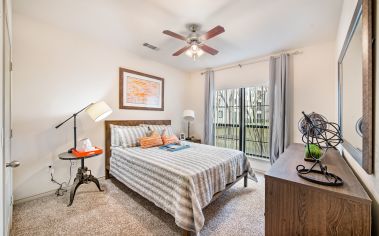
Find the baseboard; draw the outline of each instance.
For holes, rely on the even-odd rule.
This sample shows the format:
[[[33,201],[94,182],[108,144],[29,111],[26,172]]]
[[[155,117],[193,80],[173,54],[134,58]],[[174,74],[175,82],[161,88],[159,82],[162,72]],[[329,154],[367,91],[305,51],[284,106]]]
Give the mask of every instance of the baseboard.
[[[13,204],[15,205],[26,202],[34,200],[40,198],[51,195],[55,194],[56,190],[53,190],[46,192],[31,196],[15,200]]]
[[[256,172],[263,174],[264,174],[270,169],[271,165],[271,164],[269,160],[262,159],[260,158],[248,157],[249,162],[250,161],[252,169]]]
[[[42,193],[27,197],[15,200],[14,200],[13,204],[15,205],[26,202],[41,198],[47,196],[55,194],[56,190],[55,188],[54,190],[52,190]],[[105,176],[101,176],[103,177],[98,177],[99,180],[105,180]],[[70,185],[66,188],[68,189],[72,186]]]
[[[265,175],[266,171],[258,169],[251,168],[255,171],[253,172],[263,175]]]

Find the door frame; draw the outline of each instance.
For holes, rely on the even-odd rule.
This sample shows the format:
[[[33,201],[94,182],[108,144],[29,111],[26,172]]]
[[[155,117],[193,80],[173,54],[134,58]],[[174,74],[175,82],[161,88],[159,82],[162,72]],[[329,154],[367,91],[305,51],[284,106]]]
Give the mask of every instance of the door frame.
[[[6,202],[7,197],[5,196],[6,192],[6,185],[5,181],[7,172],[6,173],[5,154],[5,145],[4,118],[5,114],[4,107],[5,97],[4,91],[5,81],[4,79],[5,69],[4,65],[5,61],[4,55],[5,41],[5,37],[8,37],[10,52],[9,51],[10,64],[12,60],[12,10],[11,0],[2,0],[0,5],[1,17],[2,21],[1,23],[0,38],[1,47],[0,51],[2,56],[0,60],[2,77],[1,83],[0,96],[0,109],[2,110],[0,120],[0,155],[2,159],[0,168],[1,172],[1,198],[2,198],[0,202],[2,211],[1,218],[0,226],[3,230],[2,235],[9,236],[12,223],[12,209],[10,209],[10,215],[6,210],[6,203],[8,206],[8,202]],[[10,193],[11,195],[10,201],[13,202],[13,193]],[[7,33],[9,34],[5,35],[5,27],[7,27]]]
[[[0,208],[2,211],[0,217],[0,227],[2,235],[8,235],[8,229],[4,226],[6,225],[5,220],[5,167],[5,158],[3,150],[4,145],[3,124],[3,89],[4,75],[3,70],[4,72],[3,63],[3,56],[1,56],[0,59],[1,83],[0,81],[0,111],[1,109],[0,116],[0,155],[1,159],[0,164],[0,186]],[[2,0],[0,6],[1,21],[0,26],[0,46],[1,44],[0,51],[1,55],[3,55],[3,43],[4,21],[5,17],[4,10],[4,0]]]

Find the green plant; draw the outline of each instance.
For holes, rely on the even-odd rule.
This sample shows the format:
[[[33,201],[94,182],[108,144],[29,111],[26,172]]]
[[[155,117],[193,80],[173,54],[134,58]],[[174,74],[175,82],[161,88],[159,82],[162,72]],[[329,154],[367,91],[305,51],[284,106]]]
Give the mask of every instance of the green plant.
[[[317,145],[313,144],[309,144],[309,149],[307,144],[306,146],[305,149],[305,156],[308,158],[313,158],[311,157],[318,159],[321,157],[322,153],[322,149]]]

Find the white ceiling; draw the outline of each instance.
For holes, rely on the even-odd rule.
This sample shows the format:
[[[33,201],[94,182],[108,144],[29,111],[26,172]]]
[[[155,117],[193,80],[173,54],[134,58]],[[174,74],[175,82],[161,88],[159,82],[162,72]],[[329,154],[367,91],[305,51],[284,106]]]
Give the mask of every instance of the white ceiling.
[[[82,34],[125,49],[143,57],[165,63],[186,71],[191,71],[210,67],[214,67],[275,52],[307,46],[319,42],[335,40],[343,0],[31,0],[13,0],[14,11],[19,14],[26,15],[52,24],[62,28]],[[184,46],[184,42],[162,34],[163,30],[168,29],[185,35],[187,31],[184,26],[189,23],[199,23],[202,27],[201,31],[206,31],[218,25],[224,26],[226,32],[208,41],[208,45],[221,51],[216,56],[204,55],[195,62],[184,54],[176,58],[170,55]],[[154,51],[141,45],[146,42],[159,47],[160,51]]]

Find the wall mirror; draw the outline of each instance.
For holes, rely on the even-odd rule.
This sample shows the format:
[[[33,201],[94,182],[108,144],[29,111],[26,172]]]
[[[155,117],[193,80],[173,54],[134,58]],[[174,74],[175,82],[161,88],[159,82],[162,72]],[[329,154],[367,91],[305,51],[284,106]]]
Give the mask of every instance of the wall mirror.
[[[374,145],[373,140],[374,135],[373,126],[373,117],[374,113],[372,112],[374,95],[373,82],[374,77],[372,64],[373,60],[373,42],[372,4],[371,0],[359,0],[356,8],[338,60],[339,102],[339,123],[341,127],[344,141],[343,147],[363,168],[367,173],[372,174],[373,170]]]

